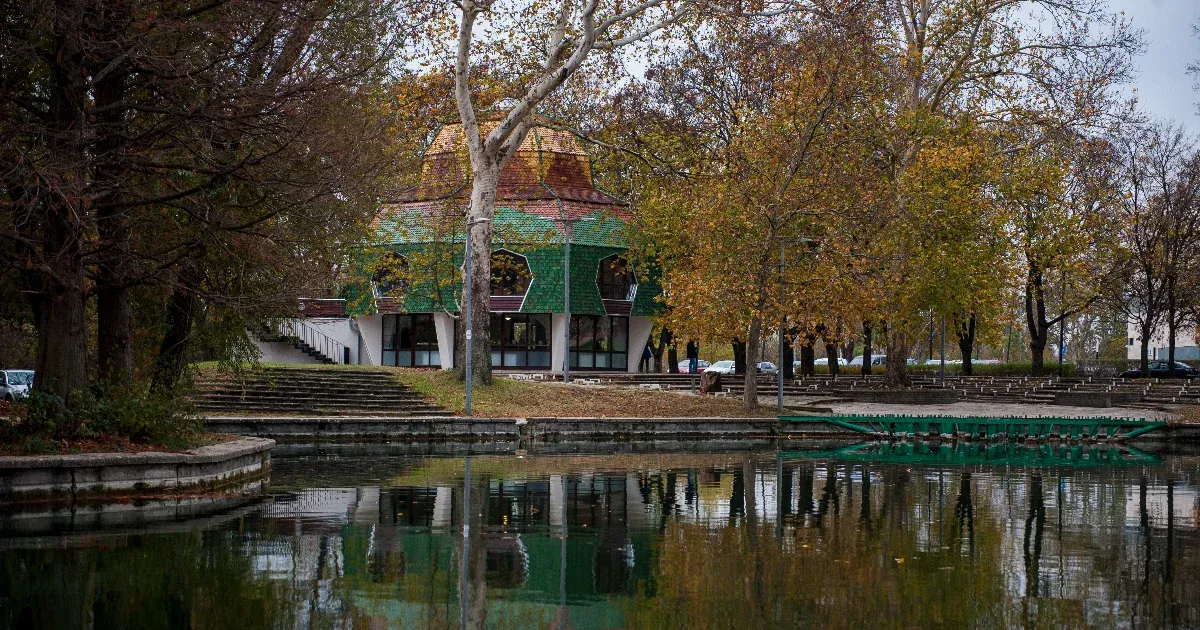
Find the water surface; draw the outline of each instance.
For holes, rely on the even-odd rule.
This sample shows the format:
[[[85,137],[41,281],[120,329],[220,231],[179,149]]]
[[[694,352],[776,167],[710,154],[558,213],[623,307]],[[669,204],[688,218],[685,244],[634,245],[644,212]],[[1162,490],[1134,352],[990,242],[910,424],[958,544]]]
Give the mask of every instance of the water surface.
[[[902,443],[738,451],[641,453],[510,453],[464,456],[415,454],[414,447],[334,447],[275,456],[269,499],[199,521],[133,531],[78,532],[0,540],[0,628],[446,628],[463,626],[498,628],[1021,627],[1200,627],[1200,456],[1091,448],[952,447]]]

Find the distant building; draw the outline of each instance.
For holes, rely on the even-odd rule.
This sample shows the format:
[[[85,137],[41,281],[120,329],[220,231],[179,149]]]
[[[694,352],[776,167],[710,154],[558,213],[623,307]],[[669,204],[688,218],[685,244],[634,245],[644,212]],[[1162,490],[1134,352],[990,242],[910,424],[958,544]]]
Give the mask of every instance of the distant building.
[[[1195,328],[1190,327],[1182,327],[1176,331],[1175,340],[1175,357],[1177,361],[1200,361],[1200,347],[1197,346]],[[1148,352],[1149,358],[1153,360],[1167,360],[1169,356],[1169,342],[1168,331],[1166,325],[1159,325],[1151,336]],[[1141,335],[1138,324],[1129,321],[1127,325],[1127,359],[1132,360],[1140,360],[1141,344]]]
[[[571,369],[636,371],[639,354],[649,338],[658,287],[655,278],[633,268],[625,257],[628,204],[594,187],[590,160],[572,134],[536,125],[500,176],[495,212],[490,334],[492,366],[498,370],[561,372],[564,354],[569,352]],[[347,287],[343,300],[302,299],[300,321],[307,331],[317,331],[333,341],[317,340],[334,351],[333,362],[452,369],[460,324],[458,299],[463,248],[462,218],[470,193],[469,168],[460,125],[448,125],[441,130],[425,154],[419,185],[396,202],[385,204],[373,224],[376,248],[393,258],[384,267],[406,269],[419,265],[412,284],[392,281],[386,273],[364,273],[359,284]],[[266,361],[310,362],[314,353],[301,354],[267,336],[258,342]],[[570,222],[570,322],[564,304],[564,218]],[[380,268],[373,258],[363,268]]]

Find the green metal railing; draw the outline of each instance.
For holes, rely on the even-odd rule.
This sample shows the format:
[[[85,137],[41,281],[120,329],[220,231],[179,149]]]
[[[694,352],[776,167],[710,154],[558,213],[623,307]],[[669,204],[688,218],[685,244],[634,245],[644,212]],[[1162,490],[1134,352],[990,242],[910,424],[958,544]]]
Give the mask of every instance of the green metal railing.
[[[1095,439],[1124,440],[1165,428],[1167,422],[1134,418],[1067,418],[1045,417],[948,417],[888,415],[839,415],[835,416],[778,416],[781,422],[824,423],[857,433],[878,437],[891,438],[909,436],[949,436],[970,439],[1044,439],[1055,438],[1076,440],[1081,439]]]
[[[918,441],[899,442],[866,442],[836,449],[783,451],[779,456],[786,459],[826,460],[904,465],[982,465],[999,466],[1094,467],[1149,465],[1162,462],[1158,457],[1128,446],[1041,443],[1029,445],[1014,443],[974,443],[934,444]]]

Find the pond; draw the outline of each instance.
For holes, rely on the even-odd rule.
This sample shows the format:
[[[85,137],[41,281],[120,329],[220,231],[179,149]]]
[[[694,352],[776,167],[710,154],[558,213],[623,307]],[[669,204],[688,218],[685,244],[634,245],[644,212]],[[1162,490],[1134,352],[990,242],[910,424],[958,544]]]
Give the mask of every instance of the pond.
[[[276,455],[267,499],[197,521],[177,521],[141,529],[0,538],[0,628],[446,628],[459,627],[518,628],[1005,627],[1021,626],[1200,627],[1200,456],[1178,452],[1146,453],[1135,449],[899,444],[790,444],[787,450],[696,447],[648,452],[579,446],[572,452],[429,453],[430,446],[355,445],[284,448]]]

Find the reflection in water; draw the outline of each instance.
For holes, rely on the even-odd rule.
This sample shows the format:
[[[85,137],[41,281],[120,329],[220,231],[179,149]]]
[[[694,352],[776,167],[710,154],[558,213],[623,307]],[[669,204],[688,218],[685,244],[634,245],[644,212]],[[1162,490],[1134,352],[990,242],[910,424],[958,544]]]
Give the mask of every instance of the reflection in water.
[[[281,627],[524,628],[866,626],[1200,626],[1200,457],[1174,456],[1144,466],[967,466],[828,457],[820,453],[792,457],[770,453],[434,458],[392,456],[370,462],[389,481],[354,483],[343,474],[324,485],[321,470],[353,467],[339,458],[276,458],[278,478],[304,478],[303,486],[276,488],[274,498],[255,509],[194,531],[0,540],[0,627],[178,628]],[[888,451],[910,456],[921,448]],[[1085,461],[1110,461],[1102,452]]]

